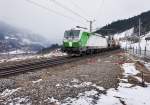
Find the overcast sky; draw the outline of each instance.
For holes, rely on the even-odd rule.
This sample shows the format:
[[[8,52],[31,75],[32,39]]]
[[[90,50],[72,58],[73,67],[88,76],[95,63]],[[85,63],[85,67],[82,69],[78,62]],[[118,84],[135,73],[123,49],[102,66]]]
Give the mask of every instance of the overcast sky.
[[[60,13],[56,14],[45,9],[39,7],[31,3],[27,2],[27,0],[0,0],[0,20],[4,21],[13,25],[30,30],[36,33],[38,33],[44,36],[52,42],[57,42],[61,43],[63,36],[64,31],[68,29],[72,28],[78,25],[86,27],[90,27],[88,25],[89,23],[83,18],[90,19],[96,19],[96,22],[95,22],[93,27],[95,28],[103,26],[106,24],[110,23],[113,21],[120,19],[128,18],[146,11],[150,10],[150,0],[56,0],[58,2],[65,6],[65,7],[69,8],[78,14],[82,15],[81,16],[77,16],[66,10],[60,7],[55,3],[52,1],[56,1],[55,0],[29,0],[35,2],[45,7],[56,11]]]

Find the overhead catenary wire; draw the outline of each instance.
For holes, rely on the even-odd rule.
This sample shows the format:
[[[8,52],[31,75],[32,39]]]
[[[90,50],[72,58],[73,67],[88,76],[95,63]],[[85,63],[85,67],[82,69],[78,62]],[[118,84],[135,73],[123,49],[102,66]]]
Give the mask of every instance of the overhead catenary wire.
[[[78,9],[83,13],[85,14],[83,15],[89,16],[89,14],[82,8],[76,3],[72,0],[68,0],[73,6],[74,4],[74,8],[75,7]]]
[[[78,13],[71,9],[59,2],[55,0],[48,0],[54,3],[60,7],[64,9],[77,16],[87,21],[89,20]]]
[[[46,6],[36,2],[33,0],[25,0],[28,2],[39,7],[48,11],[57,15],[64,17],[73,21],[75,21],[81,23],[81,22],[84,23],[86,23],[82,21],[81,18],[86,21],[88,22],[91,21],[87,18],[83,16],[77,12],[72,9],[71,9],[62,3],[61,3],[56,0],[47,0],[49,1],[64,9],[65,10],[66,10],[78,17],[80,18],[76,19],[70,16],[64,14],[56,10],[50,9],[52,8],[46,7]],[[100,13],[101,11],[102,7],[104,3],[104,0],[102,0],[102,2],[99,11],[100,9]],[[72,1],[69,1],[73,3],[73,5],[75,5],[80,8],[81,7],[77,5],[79,4],[77,4]],[[83,10],[82,11],[83,13]]]
[[[60,12],[54,10],[47,7],[45,7],[45,6],[31,0],[26,0],[27,2],[37,6],[50,12],[55,14],[69,19],[73,21],[82,22],[80,21],[75,19],[69,16],[65,15]]]
[[[99,6],[97,14],[95,18],[97,18],[101,15],[104,3],[104,0],[101,0],[100,6]]]
[[[94,18],[96,19],[97,22],[99,20],[99,16],[101,16],[103,7],[104,5],[104,0],[100,0],[100,3],[97,13]],[[95,28],[96,31],[98,28]],[[106,1],[107,0],[105,0],[105,1]]]

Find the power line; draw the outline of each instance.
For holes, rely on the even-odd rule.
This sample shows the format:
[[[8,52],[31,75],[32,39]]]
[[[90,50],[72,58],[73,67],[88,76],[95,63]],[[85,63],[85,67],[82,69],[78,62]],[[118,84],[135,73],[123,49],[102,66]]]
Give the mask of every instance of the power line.
[[[86,18],[82,16],[78,13],[69,8],[55,0],[48,0],[51,1],[62,8],[66,10],[79,17],[87,21],[89,20],[87,19]]]
[[[80,9],[81,12],[82,10],[82,14],[83,13],[87,16],[89,16],[89,14],[82,8],[76,3],[72,0],[67,0],[70,2],[75,6],[73,7],[77,7],[75,8]]]
[[[70,19],[74,21],[77,21],[76,19],[73,18],[69,16],[63,14],[59,12],[44,6],[35,2],[31,0],[25,0],[28,2],[41,8],[53,13],[64,17]],[[82,22],[80,21],[78,21],[78,22]]]
[[[60,15],[66,18],[68,18],[72,20],[75,20],[73,18],[65,15],[57,11],[51,9],[42,5],[35,2],[31,0],[25,0],[28,2],[37,6],[50,12],[52,12],[58,15]]]
[[[97,15],[95,15],[96,20],[98,21],[99,16],[101,16],[102,11],[104,3],[104,0],[101,0],[101,2],[97,12]],[[105,0],[105,1],[106,1],[107,0]]]
[[[100,16],[101,14],[104,2],[104,0],[102,0],[98,9],[98,11],[96,17]]]

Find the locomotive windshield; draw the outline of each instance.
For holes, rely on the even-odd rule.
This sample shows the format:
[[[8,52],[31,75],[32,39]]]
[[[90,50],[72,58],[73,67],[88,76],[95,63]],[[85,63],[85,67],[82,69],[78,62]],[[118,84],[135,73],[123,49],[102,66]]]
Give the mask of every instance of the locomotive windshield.
[[[70,31],[65,31],[64,37],[67,38],[78,38],[80,33],[80,30],[68,30]]]

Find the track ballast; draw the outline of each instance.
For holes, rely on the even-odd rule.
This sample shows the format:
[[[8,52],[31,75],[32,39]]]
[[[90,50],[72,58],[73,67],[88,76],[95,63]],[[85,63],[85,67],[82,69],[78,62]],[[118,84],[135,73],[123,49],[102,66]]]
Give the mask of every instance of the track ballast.
[[[116,49],[109,49],[104,51],[100,53],[95,54],[91,55],[84,56],[80,57],[59,57],[48,59],[44,59],[36,60],[32,62],[26,62],[18,64],[10,65],[1,66],[0,69],[0,77],[8,76],[13,74],[22,73],[30,71],[37,70],[45,68],[54,66],[63,64],[68,63],[75,61],[82,60],[80,59],[92,57],[95,56],[97,56],[99,54],[106,54],[104,53],[103,52],[111,51],[110,52],[119,48],[114,48]]]

